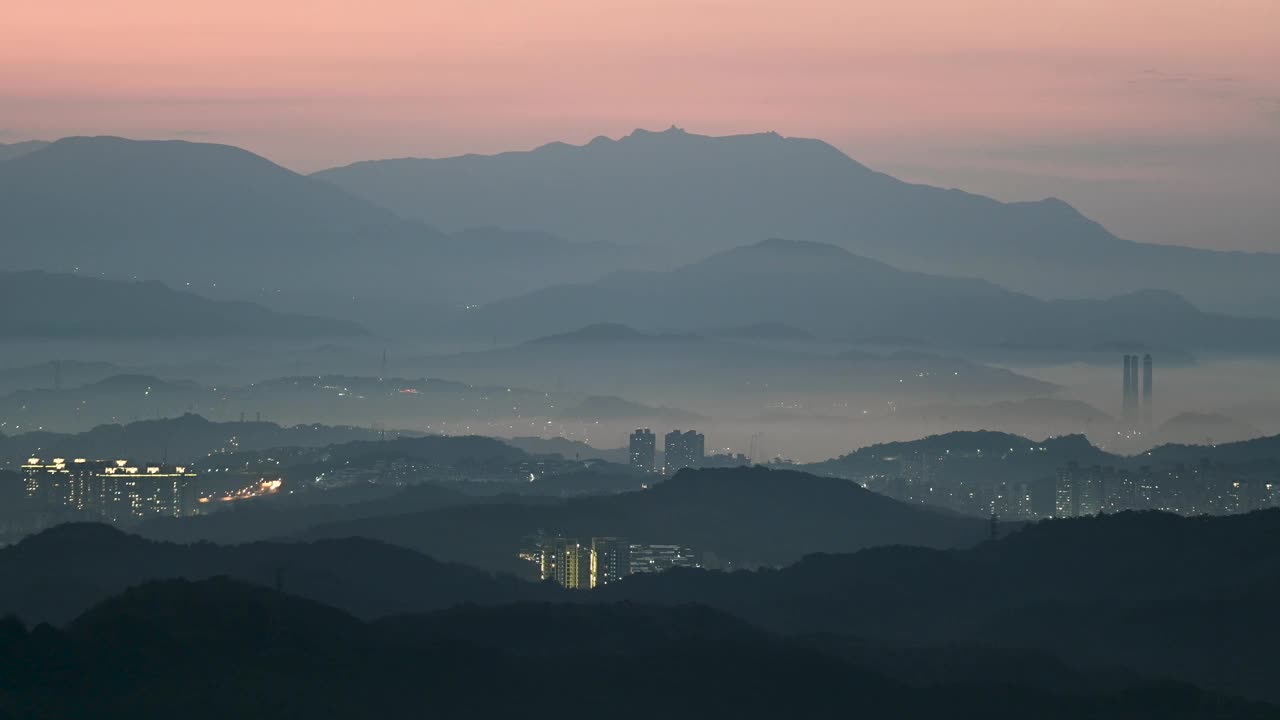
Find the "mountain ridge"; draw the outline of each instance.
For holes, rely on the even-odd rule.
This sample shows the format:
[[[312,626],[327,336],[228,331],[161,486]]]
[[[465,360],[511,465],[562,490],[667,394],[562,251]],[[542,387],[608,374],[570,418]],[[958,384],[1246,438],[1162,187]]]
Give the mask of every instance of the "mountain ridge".
[[[761,237],[777,236],[832,243],[902,268],[940,274],[981,277],[1012,289],[1048,298],[1113,295],[1137,286],[1174,290],[1215,311],[1280,313],[1280,293],[1266,279],[1280,270],[1280,254],[1231,252],[1139,243],[1121,239],[1058,198],[1006,203],[964,191],[905,182],[870,169],[824,141],[762,133],[718,137],[682,132],[637,131],[617,141],[595,140],[584,145],[547,144],[533,150],[484,155],[368,161],[322,171],[315,174],[408,217],[428,218],[446,228],[488,223],[511,227],[538,227],[564,237],[659,247],[685,260]],[[1231,280],[1206,277],[1205,269],[1228,275]],[[1073,281],[1076,274],[1088,274],[1089,285]]]
[[[244,301],[213,300],[182,290],[173,289],[158,281],[133,282],[37,270],[0,272],[0,303],[8,310],[0,319],[0,337],[19,338],[64,337],[163,337],[168,338],[293,336],[298,337],[362,337],[367,332],[355,323],[304,315],[277,312],[257,304]]]
[[[1087,299],[1047,301],[1000,287],[985,280],[902,270],[830,244],[772,239],[726,250],[669,271],[618,271],[594,282],[557,285],[483,306],[468,313],[467,322],[505,337],[544,336],[607,323],[626,325],[642,331],[691,332],[756,323],[786,324],[816,336],[842,340],[907,335],[955,347],[1021,346],[1082,349],[1124,340],[1163,346],[1270,352],[1280,348],[1280,321],[1233,317],[1204,312],[1184,298],[1168,290],[1128,291],[1105,300]]]

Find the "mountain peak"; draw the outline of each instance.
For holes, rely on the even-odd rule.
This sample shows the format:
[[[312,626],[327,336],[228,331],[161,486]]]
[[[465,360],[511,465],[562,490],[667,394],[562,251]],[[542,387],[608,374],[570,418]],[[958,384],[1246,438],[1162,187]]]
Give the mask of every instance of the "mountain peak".
[[[749,251],[801,254],[812,256],[831,257],[845,257],[854,256],[851,252],[832,244],[814,241],[794,240],[774,237],[766,239],[747,246],[743,249]]]
[[[122,159],[128,158],[138,160],[164,155],[169,156],[177,154],[188,157],[214,158],[218,157],[276,167],[271,161],[242,148],[226,144],[193,142],[182,140],[141,140],[105,135],[101,136],[68,136],[52,142],[42,149],[41,155],[96,153],[117,155]]]
[[[674,124],[662,131],[654,131],[641,128],[637,128],[622,139],[637,139],[657,137],[675,138],[680,137],[693,137],[690,133]]]

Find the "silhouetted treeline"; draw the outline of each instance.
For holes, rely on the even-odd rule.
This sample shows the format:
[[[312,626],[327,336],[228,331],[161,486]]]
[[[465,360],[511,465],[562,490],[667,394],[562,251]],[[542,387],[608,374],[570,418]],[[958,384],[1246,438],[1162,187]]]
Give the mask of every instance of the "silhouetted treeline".
[[[593,594],[600,599],[675,604],[694,602],[716,607],[775,631],[790,633],[837,633],[895,645],[935,644],[1041,650],[1079,667],[1126,667],[1153,676],[1171,676],[1223,691],[1280,701],[1275,678],[1280,669],[1273,650],[1280,645],[1280,626],[1270,621],[1280,599],[1280,509],[1242,515],[1186,518],[1151,512],[1044,521],[972,549],[943,551],[908,547],[875,548],[851,555],[815,555],[782,570],[724,574],[687,570],[631,578]]]
[[[538,533],[588,539],[594,536],[623,536],[634,542],[684,545],[700,553],[710,553],[723,562],[739,566],[784,565],[813,552],[848,552],[876,545],[903,544],[944,547],[974,543],[987,535],[986,520],[961,517],[903,503],[867,491],[850,481],[798,472],[746,468],[685,470],[647,490],[607,496],[574,498],[558,504],[490,503],[318,526],[300,535],[305,538],[360,536],[380,539],[439,557],[495,570],[530,572],[529,564],[515,558],[523,538]]]
[[[550,718],[582,713],[618,718],[707,717],[1028,718],[1213,718],[1226,720],[1275,717],[1275,709],[1206,693],[1181,684],[1139,682],[1112,689],[1049,690],[992,679],[914,688],[823,652],[757,631],[711,610],[697,608],[577,607],[519,606],[491,611],[456,610],[444,616],[408,617],[369,624],[314,602],[221,578],[200,582],[166,581],[137,587],[97,606],[60,631],[44,625],[28,631],[14,620],[0,622],[0,711],[10,718],[68,718],[385,717]],[[477,637],[457,631],[467,627],[486,630]]]
[[[205,578],[223,575],[272,587],[280,584],[289,591],[366,618],[449,607],[462,603],[497,603],[558,598],[562,593],[556,586],[536,584],[451,563],[443,563],[410,550],[367,539],[349,538],[304,543],[260,542],[229,546],[201,543],[186,545],[149,541],[100,524],[64,524],[0,550],[0,614],[12,613],[30,622],[64,623],[94,604],[133,585],[157,578]]]

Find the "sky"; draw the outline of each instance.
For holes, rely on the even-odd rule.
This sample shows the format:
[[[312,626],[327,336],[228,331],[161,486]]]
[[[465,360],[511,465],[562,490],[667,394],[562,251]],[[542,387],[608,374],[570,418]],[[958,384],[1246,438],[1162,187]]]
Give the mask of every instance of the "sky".
[[[89,133],[220,142],[242,146],[302,172],[369,158],[486,153],[677,125],[706,135],[770,131],[825,139],[860,161],[905,179],[980,192],[1008,200],[1061,196],[1123,237],[1142,241],[1280,251],[1280,0],[875,0],[252,0],[8,0],[0,9],[0,143]]]

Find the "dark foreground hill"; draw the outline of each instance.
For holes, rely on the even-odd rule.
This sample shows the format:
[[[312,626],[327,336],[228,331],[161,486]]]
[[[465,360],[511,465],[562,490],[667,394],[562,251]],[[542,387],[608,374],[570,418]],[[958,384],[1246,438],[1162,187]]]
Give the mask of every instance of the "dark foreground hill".
[[[1280,627],[1271,621],[1280,596],[1280,509],[1235,516],[1183,518],[1159,513],[1134,513],[1038,523],[1003,539],[966,550],[940,551],[907,547],[878,548],[851,555],[816,555],[783,570],[725,574],[691,571],[632,577],[593,596],[603,600],[677,604],[695,602],[721,609],[772,630],[789,633],[836,633],[899,645],[928,644],[1040,650],[1080,667],[1126,667],[1150,676],[1169,676],[1224,691],[1279,701],[1275,648],[1280,646]]]
[[[496,570],[521,571],[529,566],[516,558],[524,538],[535,534],[560,535],[587,540],[596,536],[620,536],[636,543],[679,544],[732,565],[785,565],[813,552],[850,552],[875,545],[906,544],[941,548],[972,544],[984,537],[988,527],[984,520],[955,516],[899,502],[870,492],[848,481],[795,472],[745,468],[685,470],[646,490],[607,496],[577,498],[553,505],[491,503],[318,526],[301,535],[307,539],[356,536],[374,538],[415,549],[436,557]]]
[[[223,575],[268,586],[281,585],[290,592],[365,617],[449,607],[463,602],[482,603],[546,599],[558,596],[555,589],[450,563],[442,563],[408,550],[357,538],[306,543],[252,543],[228,547],[205,543],[186,545],[147,541],[104,525],[72,524],[54,528],[0,550],[0,614],[14,614],[29,622],[65,622],[109,596],[144,581],[159,578],[197,579]]]
[[[1048,690],[994,680],[912,687],[829,655],[761,632],[707,609],[517,607],[488,612],[471,611],[368,624],[324,605],[224,579],[199,582],[169,581],[140,586],[95,607],[62,631],[43,626],[29,632],[10,620],[0,626],[0,711],[7,717],[71,718],[384,717],[549,718],[594,711],[611,718],[697,717],[1024,718],[1273,718],[1273,709],[1166,683],[1134,683],[1115,689]],[[461,626],[482,630],[479,638],[456,632]]]

